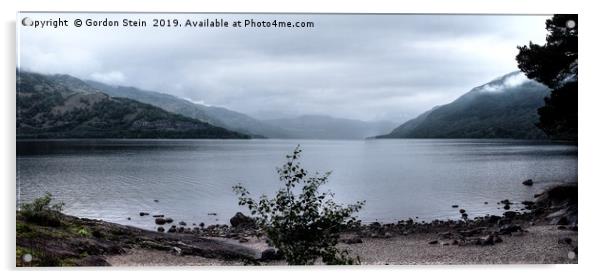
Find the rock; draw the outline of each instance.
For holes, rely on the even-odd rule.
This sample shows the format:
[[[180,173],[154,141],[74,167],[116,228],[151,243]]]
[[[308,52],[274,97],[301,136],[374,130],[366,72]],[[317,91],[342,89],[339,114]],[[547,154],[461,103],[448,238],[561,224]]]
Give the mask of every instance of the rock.
[[[177,230],[178,233],[184,233],[185,229],[184,227],[178,227]]]
[[[156,218],[155,220],[155,224],[159,225],[163,225],[166,224],[166,220],[163,218]]]
[[[253,218],[247,216],[240,212],[237,212],[230,220],[230,224],[234,227],[253,227],[255,226],[255,222]]]
[[[518,231],[523,231],[521,227],[517,225],[511,224],[506,224],[508,225],[504,225],[499,228],[498,232],[503,235],[507,235]]]
[[[157,230],[159,232],[165,232],[165,229],[162,227],[158,227]]]
[[[155,199],[154,202],[158,203],[160,201],[157,199]]]
[[[261,252],[261,255],[260,260],[267,261],[272,260],[276,260],[279,258],[277,253],[275,249],[271,248],[267,248]]]
[[[173,219],[168,217],[169,218],[165,218],[165,222],[168,224],[172,223],[174,220]]]
[[[431,240],[433,241],[430,241],[427,243],[432,245],[433,244],[438,244],[439,241],[437,240]]]
[[[216,213],[208,213],[209,216],[215,216],[218,214]]]
[[[530,210],[530,209],[534,208],[535,203],[532,201],[523,201],[522,204],[525,205],[525,208]]]
[[[462,214],[466,213],[466,210],[465,209],[461,209],[458,211]]]
[[[131,217],[127,217],[127,220],[131,220]]]
[[[510,205],[509,204],[505,204],[503,208],[505,210],[509,210],[510,209]]]
[[[452,208],[458,208],[460,206],[458,205],[452,205]]]
[[[168,229],[168,233],[175,233],[177,231],[176,226],[172,226]]]
[[[490,224],[494,224],[498,222],[501,218],[501,217],[496,215],[492,215],[488,217],[488,220]]]
[[[516,217],[518,213],[514,211],[507,211],[502,215],[507,218],[512,219]]]
[[[495,241],[494,236],[492,235],[487,235],[487,236],[479,238],[477,244],[484,246],[489,245],[494,245]]]
[[[182,255],[182,249],[178,247],[172,247],[171,253],[172,252],[174,254],[179,256]]]
[[[165,216],[162,214],[158,214],[160,215],[152,215],[152,217],[157,218],[162,218]]]
[[[483,203],[487,205],[489,203],[486,201]]]
[[[341,239],[341,242],[347,244],[354,244],[363,243],[363,241],[359,236],[355,235],[348,238],[345,238]]]
[[[561,238],[558,240],[558,244],[565,244],[569,245],[572,244],[572,239],[568,237],[563,237],[565,238]]]
[[[187,225],[186,222],[182,221],[180,221],[179,224],[181,226],[186,226]]]
[[[205,225],[202,221],[199,225],[199,227],[204,228]]]
[[[506,199],[499,202],[502,204],[503,204],[507,205],[512,204],[508,199]]]
[[[139,214],[140,216],[144,216],[151,215],[149,213],[145,212],[140,212]]]
[[[528,179],[524,181],[523,180],[522,184],[528,186],[532,186],[534,183],[532,179]]]

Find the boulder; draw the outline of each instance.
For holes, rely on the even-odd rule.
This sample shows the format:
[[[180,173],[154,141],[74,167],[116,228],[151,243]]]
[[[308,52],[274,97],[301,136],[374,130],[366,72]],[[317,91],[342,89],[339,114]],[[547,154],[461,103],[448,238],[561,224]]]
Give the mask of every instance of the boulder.
[[[169,218],[165,218],[165,222],[168,224],[172,223],[174,220],[173,219],[168,217]]]
[[[163,225],[166,224],[166,220],[163,218],[160,217],[155,219],[155,224],[159,225]]]
[[[180,221],[179,224],[181,226],[185,226],[188,224],[186,222],[182,221]]]
[[[466,213],[466,210],[465,209],[461,209],[458,211],[462,214]]]
[[[458,208],[460,206],[456,205],[452,205],[452,208]]]
[[[159,232],[163,232],[166,230],[162,227],[158,227],[157,230]]]
[[[163,214],[159,214],[157,215],[152,215],[152,217],[157,218],[162,218],[165,216]]]
[[[151,215],[149,213],[145,212],[140,212],[139,214],[140,216],[144,216]]]
[[[532,186],[534,183],[532,179],[528,179],[522,182],[522,184],[526,186]]]
[[[230,224],[234,227],[254,227],[255,223],[254,219],[248,216],[247,216],[240,212],[237,212],[230,220]]]

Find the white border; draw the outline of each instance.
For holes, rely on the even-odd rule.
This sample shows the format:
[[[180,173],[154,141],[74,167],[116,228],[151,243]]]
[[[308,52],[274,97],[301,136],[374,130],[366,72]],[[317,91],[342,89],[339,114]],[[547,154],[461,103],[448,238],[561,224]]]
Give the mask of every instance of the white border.
[[[84,276],[95,278],[104,278],[108,276],[151,278],[175,277],[180,278],[195,278],[212,276],[296,278],[306,278],[312,276],[362,278],[367,276],[390,277],[394,276],[444,278],[470,277],[493,278],[535,278],[543,276],[551,278],[573,278],[589,274],[595,274],[601,258],[598,253],[602,248],[600,199],[602,195],[601,185],[594,175],[601,170],[600,157],[601,130],[599,109],[602,105],[599,70],[601,64],[599,51],[601,44],[599,36],[600,11],[595,5],[596,1],[566,0],[529,1],[519,0],[480,0],[419,0],[393,3],[379,0],[328,2],[324,0],[278,1],[225,1],[197,2],[181,0],[161,1],[152,0],[140,1],[111,0],[95,1],[58,0],[52,1],[36,0],[2,1],[0,12],[2,19],[2,65],[0,77],[3,85],[1,117],[2,133],[0,144],[3,199],[2,206],[1,241],[2,252],[0,260],[5,278],[40,278],[55,277],[80,279]],[[291,267],[234,268],[230,267],[143,268],[111,268],[111,273],[97,272],[99,268],[59,269],[42,269],[44,273],[19,270],[14,268],[15,227],[14,222],[15,196],[15,30],[16,11],[98,11],[199,12],[304,12],[375,13],[510,13],[533,14],[578,13],[580,28],[579,46],[581,60],[579,114],[580,129],[579,156],[580,206],[579,265],[569,265],[423,266],[340,267],[315,267],[311,268]]]

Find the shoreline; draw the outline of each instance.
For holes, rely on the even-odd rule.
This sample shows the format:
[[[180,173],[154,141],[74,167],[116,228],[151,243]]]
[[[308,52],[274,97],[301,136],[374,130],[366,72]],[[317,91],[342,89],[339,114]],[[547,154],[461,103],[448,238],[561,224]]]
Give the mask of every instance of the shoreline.
[[[377,223],[363,224],[359,222],[353,224],[342,234],[339,247],[349,250],[350,254],[359,256],[362,264],[476,264],[509,263],[577,263],[577,184],[553,187],[534,197],[534,201],[521,203],[527,211],[506,211],[503,216],[490,215],[471,219],[436,221],[420,223],[410,219],[393,223]],[[238,226],[212,225],[202,229],[185,228],[172,225],[173,232],[158,232],[102,221],[61,215],[62,223],[60,227],[45,227],[26,222],[17,213],[17,266],[53,266],[57,265],[92,266],[104,266],[223,265],[263,265],[286,264],[278,255],[275,249],[268,246],[262,233],[240,215]],[[24,262],[22,256],[30,252],[34,258],[32,263]],[[513,202],[505,200],[501,204]]]

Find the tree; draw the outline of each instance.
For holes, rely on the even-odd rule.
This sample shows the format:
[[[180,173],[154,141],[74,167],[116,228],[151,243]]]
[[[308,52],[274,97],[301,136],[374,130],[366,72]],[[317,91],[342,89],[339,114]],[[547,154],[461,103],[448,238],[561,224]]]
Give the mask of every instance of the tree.
[[[546,28],[549,33],[546,38],[546,42],[543,46],[531,43],[527,46],[518,46],[519,52],[516,58],[519,67],[530,79],[534,79],[548,86],[552,91],[549,97],[545,97],[545,105],[537,111],[540,117],[537,126],[545,132],[550,138],[577,140],[577,118],[578,100],[577,86],[578,76],[578,53],[577,44],[578,38],[577,15],[555,15],[546,21]]]
[[[286,155],[287,161],[282,167],[276,169],[281,181],[283,181],[285,186],[279,189],[274,197],[261,196],[257,202],[250,197],[250,193],[240,183],[232,188],[239,197],[239,205],[247,206],[270,241],[285,258],[288,263],[294,265],[301,265],[314,264],[319,257],[325,264],[354,264],[357,260],[350,258],[347,251],[341,251],[336,247],[342,230],[357,219],[352,215],[359,211],[365,203],[364,201],[345,206],[339,205],[333,200],[334,194],[330,192],[320,192],[318,188],[326,183],[331,172],[323,174],[317,173],[313,176],[309,176],[306,170],[301,167],[299,161],[302,150],[298,145],[291,155]],[[296,190],[301,186],[300,191]]]

